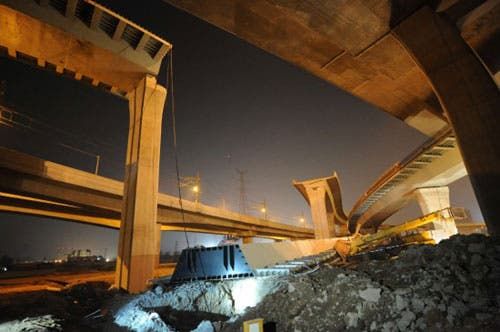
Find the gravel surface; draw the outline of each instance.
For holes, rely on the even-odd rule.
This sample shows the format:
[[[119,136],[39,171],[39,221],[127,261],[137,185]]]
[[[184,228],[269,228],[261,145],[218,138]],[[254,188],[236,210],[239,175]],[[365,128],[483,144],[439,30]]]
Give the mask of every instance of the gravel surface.
[[[220,282],[194,282],[176,286],[157,286],[147,292],[134,296],[108,289],[108,283],[90,283],[78,285],[60,292],[39,292],[0,297],[0,331],[155,331],[240,332],[243,321],[262,317],[267,324],[275,324],[277,331],[307,332],[312,331],[500,331],[500,240],[481,235],[452,236],[436,246],[426,245],[411,246],[390,259],[361,261],[348,268],[325,264],[318,269],[298,275],[286,277],[253,278]],[[38,329],[29,328],[36,325]]]
[[[345,269],[325,266],[318,271],[305,276],[288,278],[288,286],[267,297],[258,305],[248,311],[231,324],[225,324],[221,331],[239,331],[242,321],[255,318],[263,318],[276,323],[278,331],[461,331],[500,331],[499,309],[500,295],[500,241],[480,235],[466,236],[455,236],[435,246],[413,246],[401,252],[399,256],[385,261],[369,261],[360,263],[355,269]]]

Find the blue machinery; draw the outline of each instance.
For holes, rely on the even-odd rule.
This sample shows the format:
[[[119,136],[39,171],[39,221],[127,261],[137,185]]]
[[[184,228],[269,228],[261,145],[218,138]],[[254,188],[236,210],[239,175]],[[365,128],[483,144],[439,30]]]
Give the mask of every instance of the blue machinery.
[[[335,241],[330,241],[319,246],[311,245],[315,240],[261,244],[251,244],[242,246],[235,244],[213,247],[190,248],[182,250],[173,275],[170,280],[171,283],[180,283],[198,280],[210,280],[214,281],[243,278],[255,276],[286,275],[304,270],[335,257],[336,253],[333,247]],[[294,250],[302,246],[308,249]],[[262,263],[265,257],[266,263]],[[272,259],[268,260],[271,255]]]
[[[177,263],[175,271],[170,282],[177,283],[196,280],[216,280],[231,279],[249,277],[254,275],[253,271],[249,266],[247,261],[239,245],[234,244],[222,246],[203,248],[192,248],[184,249],[181,254]]]

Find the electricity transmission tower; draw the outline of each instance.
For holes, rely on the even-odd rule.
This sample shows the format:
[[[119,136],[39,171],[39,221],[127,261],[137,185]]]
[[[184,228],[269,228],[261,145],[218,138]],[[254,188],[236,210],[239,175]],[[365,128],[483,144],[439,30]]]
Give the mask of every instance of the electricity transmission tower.
[[[242,214],[246,214],[246,196],[245,181],[245,177],[244,177],[247,171],[243,171],[239,169],[236,169],[236,171],[239,175],[239,189],[240,193],[239,204],[239,213]]]

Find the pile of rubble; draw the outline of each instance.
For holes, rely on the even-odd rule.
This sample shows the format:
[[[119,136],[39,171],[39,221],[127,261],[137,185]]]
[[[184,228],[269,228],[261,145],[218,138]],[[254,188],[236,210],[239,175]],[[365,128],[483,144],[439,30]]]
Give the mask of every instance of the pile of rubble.
[[[60,320],[55,318],[51,315],[43,315],[45,316],[32,317],[28,317],[21,320],[16,320],[0,323],[0,332],[20,332],[35,331],[39,332],[52,331],[62,331],[62,327],[59,323]]]
[[[410,247],[391,259],[363,261],[349,269],[324,264],[320,269],[289,277],[257,278],[216,283],[196,282],[185,284],[171,289],[159,287],[136,298],[115,312],[115,324],[137,330],[146,328],[152,331],[240,331],[243,321],[261,317],[267,322],[275,322],[277,331],[394,331],[423,330],[427,331],[482,330],[500,330],[499,304],[500,300],[500,242],[481,235],[455,236],[435,246],[423,245]],[[179,328],[175,321],[175,314],[189,312],[205,313],[189,324]]]
[[[390,259],[359,261],[348,268],[326,263],[318,268],[285,277],[264,277],[218,282],[198,281],[175,286],[159,284],[143,294],[132,296],[108,289],[108,284],[84,284],[59,292],[43,292],[2,298],[0,302],[0,331],[56,331],[61,330],[154,331],[239,332],[244,321],[258,318],[275,325],[277,331],[457,331],[500,331],[500,240],[481,235],[453,236],[435,246],[419,245],[409,247]]]
[[[117,302],[121,296],[116,290],[109,290],[110,284],[103,282],[92,282],[83,284],[77,284],[61,291],[39,291],[23,293],[1,294],[0,299],[0,332],[35,331],[39,332],[48,331],[102,331],[100,321],[94,319],[90,320],[85,318],[91,313],[93,317],[100,316],[104,321],[106,312],[100,309],[106,307],[109,302]]]
[[[264,278],[249,278],[238,280],[229,280],[222,282],[214,282],[196,281],[172,287],[166,286],[156,286],[150,291],[144,293],[114,310],[114,323],[119,326],[126,327],[134,331],[180,331],[195,329],[199,324],[207,325],[206,320],[223,322],[244,313],[245,309],[257,305],[266,295],[274,293],[286,285],[286,280],[279,277],[266,277]],[[189,321],[181,319],[187,313]]]
[[[261,317],[267,321],[276,322],[278,331],[403,331],[411,330],[446,331],[500,330],[500,320],[498,316],[500,305],[500,242],[481,235],[455,236],[435,246],[416,246],[410,247],[391,260],[362,262],[353,270],[325,266],[316,273],[288,278],[288,286],[267,297],[257,306],[248,310],[245,314],[232,323],[225,326],[221,331],[239,331],[242,321]]]

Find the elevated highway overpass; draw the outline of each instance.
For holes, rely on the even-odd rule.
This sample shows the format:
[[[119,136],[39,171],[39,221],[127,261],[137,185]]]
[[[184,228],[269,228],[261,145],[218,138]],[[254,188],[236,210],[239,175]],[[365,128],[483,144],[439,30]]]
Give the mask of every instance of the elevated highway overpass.
[[[107,178],[59,164],[47,161],[19,152],[0,147],[0,211],[50,217],[119,229],[123,192],[123,182]],[[158,199],[158,208],[157,221],[163,231],[186,231],[220,234],[233,234],[244,238],[253,237],[263,237],[275,239],[305,239],[314,237],[312,229],[283,224],[246,215],[186,200],[182,200],[183,220],[179,198],[160,193]]]
[[[323,237],[328,237],[341,233],[345,234],[347,225],[352,233],[357,232],[362,228],[369,228],[376,229],[387,219],[406,205],[410,200],[415,199],[418,192],[425,188],[442,188],[467,175],[454,133],[451,129],[447,129],[423,144],[402,161],[394,165],[372,184],[368,190],[362,194],[348,214],[345,213],[342,204],[340,183],[336,173],[328,177],[302,181],[294,181],[294,185],[309,203],[311,207],[315,229],[323,229]],[[425,214],[434,211],[426,211]]]
[[[500,233],[500,139],[498,111],[500,107],[500,47],[500,0],[432,0],[328,1],[315,0],[309,1],[270,0],[246,1],[219,0],[199,1],[164,0],[164,1],[204,20],[358,97],[431,137],[451,126],[456,136],[457,149],[462,157],[490,233]],[[376,224],[388,213],[379,209],[382,191],[377,186],[377,193],[369,193],[370,199],[361,198],[350,217],[361,224]],[[400,173],[395,169],[384,175],[391,178],[393,172],[398,172],[398,182],[411,170],[407,168]]]
[[[410,200],[415,198],[415,191],[424,188],[443,187],[467,175],[454,133],[449,129],[434,138],[430,139],[401,162],[397,163],[388,170],[378,179],[371,186],[358,200],[354,205],[348,217],[351,231],[363,227],[376,228],[388,218],[407,204]]]
[[[426,16],[442,17],[449,21],[467,44],[475,50],[491,74],[496,76],[500,85],[500,49],[496,46],[500,41],[498,34],[500,30],[500,2],[479,0],[422,0],[402,1],[396,0],[362,1],[318,1],[261,0],[255,1],[211,0],[203,1],[163,0],[168,3],[208,22],[318,77],[347,91],[410,125],[428,136],[433,136],[445,127],[449,121],[431,82],[420,62],[407,46],[401,28],[405,21],[418,20],[420,25],[429,24],[423,15],[416,17],[416,13],[428,7]],[[429,42],[424,44],[418,46],[430,55],[438,53],[430,45],[432,33],[421,40]],[[425,33],[420,27],[414,34]]]
[[[498,202],[500,183],[500,120],[500,95],[497,84],[500,65],[500,2],[496,0],[425,0],[403,1],[398,0],[360,1],[217,0],[199,1],[164,0],[201,18],[345,90],[401,120],[429,136],[433,136],[449,126],[453,128],[459,149],[490,233],[500,234],[500,206]],[[161,199],[157,192],[162,112],[167,93],[155,80],[163,58],[172,48],[168,42],[92,0],[35,1],[31,0],[0,0],[0,30],[10,31],[0,35],[0,54],[23,61],[87,82],[129,99],[130,123],[122,210],[116,208],[118,187],[108,183],[109,188],[90,187],[76,197],[84,202],[75,206],[107,218],[121,210],[122,221],[118,253],[117,286],[133,292],[143,290],[146,278],[152,274],[158,239],[155,221]],[[373,200],[362,199],[350,217],[357,220],[355,225],[375,225],[379,216],[389,213],[381,208],[385,189],[374,186]],[[41,195],[45,201],[31,204],[69,203],[65,200]],[[17,184],[35,183],[32,174]],[[42,162],[37,167],[38,174],[43,174],[45,166]],[[67,189],[64,185],[72,180],[62,178],[58,183]],[[51,194],[56,196],[58,186],[51,186]],[[9,179],[15,191],[15,179]],[[172,201],[170,213],[176,212]],[[337,220],[342,220],[343,214],[338,213]],[[7,170],[6,176],[12,175],[13,170]],[[361,215],[370,216],[364,222]],[[20,197],[7,197],[12,201]],[[101,196],[94,195],[102,189]]]

